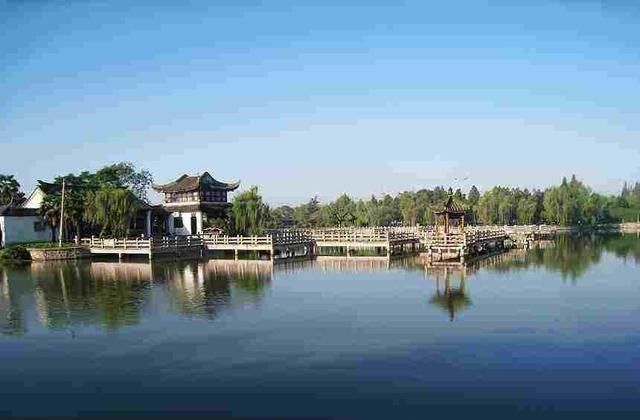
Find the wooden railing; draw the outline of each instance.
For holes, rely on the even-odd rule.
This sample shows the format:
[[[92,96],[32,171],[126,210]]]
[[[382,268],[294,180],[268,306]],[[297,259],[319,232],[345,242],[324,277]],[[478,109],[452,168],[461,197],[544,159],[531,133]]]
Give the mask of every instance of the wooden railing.
[[[166,248],[181,248],[198,247],[202,247],[204,243],[202,238],[198,236],[175,236],[171,237],[159,237],[151,239],[151,245],[153,249]]]
[[[93,248],[108,249],[125,250],[129,249],[134,250],[169,248],[179,248],[200,247],[204,244],[202,238],[195,236],[175,236],[173,237],[137,238],[83,238],[79,240],[79,244],[84,247]]]
[[[475,229],[473,230],[467,230],[463,233],[459,232],[454,232],[446,234],[442,233],[437,234],[434,232],[425,236],[424,239],[428,245],[435,246],[450,246],[452,247],[470,245],[479,242],[493,240],[498,240],[506,238],[507,234],[502,230],[481,230]]]
[[[132,238],[96,238],[92,237],[90,238],[84,238],[80,239],[79,244],[82,246],[91,248],[114,249],[150,249],[152,239]]]
[[[483,241],[504,239],[508,236],[504,230],[479,230],[475,231],[465,232],[465,244],[471,244]]]
[[[236,236],[214,235],[203,236],[203,241],[205,245],[273,245],[273,238],[270,236]]]
[[[417,239],[416,235],[414,233],[406,232],[396,232],[368,229],[358,229],[354,230],[317,230],[311,231],[310,235],[313,240],[319,242],[342,242],[346,243],[353,242],[387,242]]]

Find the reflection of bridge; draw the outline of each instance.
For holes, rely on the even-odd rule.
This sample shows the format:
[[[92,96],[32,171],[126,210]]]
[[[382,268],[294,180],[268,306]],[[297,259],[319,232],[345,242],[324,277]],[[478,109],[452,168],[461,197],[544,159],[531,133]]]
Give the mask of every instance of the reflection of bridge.
[[[318,267],[323,271],[354,272],[372,272],[384,270],[389,270],[391,262],[389,258],[383,257],[364,257],[353,259],[355,258],[324,256],[318,256],[312,265]]]

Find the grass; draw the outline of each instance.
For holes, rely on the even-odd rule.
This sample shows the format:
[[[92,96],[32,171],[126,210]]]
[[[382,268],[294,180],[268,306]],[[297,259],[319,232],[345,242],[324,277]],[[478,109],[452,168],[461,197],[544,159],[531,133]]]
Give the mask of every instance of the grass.
[[[27,248],[33,248],[42,249],[49,248],[53,249],[55,248],[59,248],[58,242],[26,242],[24,243],[20,243],[12,244],[12,246],[21,246]],[[62,242],[62,248],[70,248],[78,246],[74,242],[66,243]]]

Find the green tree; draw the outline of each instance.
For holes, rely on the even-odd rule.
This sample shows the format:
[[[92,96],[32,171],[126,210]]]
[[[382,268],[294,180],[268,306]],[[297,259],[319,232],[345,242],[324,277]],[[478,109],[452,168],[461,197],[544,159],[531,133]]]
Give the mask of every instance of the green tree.
[[[119,237],[128,236],[131,223],[139,209],[140,201],[130,190],[122,188],[104,188],[96,192],[88,192],[86,198],[86,210],[84,214],[85,220],[101,227],[100,236],[110,236]]]
[[[232,210],[235,230],[237,234],[244,235],[257,235],[261,234],[267,220],[269,211],[267,206],[263,202],[262,197],[257,186],[253,186],[249,190],[235,196],[232,202]]]
[[[370,216],[368,204],[363,200],[359,200],[356,204],[355,215],[355,225],[361,227],[370,226],[370,221],[369,216]]]
[[[0,174],[0,205],[5,205],[11,203],[15,205],[20,205],[25,199],[24,193],[20,189],[20,185],[13,175]]]
[[[480,193],[476,186],[474,185],[473,185],[470,190],[467,196],[468,198],[468,203],[472,206],[476,206],[478,203],[480,199]]]
[[[153,181],[151,173],[147,170],[138,170],[131,162],[121,162],[106,166],[97,171],[95,175],[95,182],[102,188],[123,188],[131,190],[137,197],[143,200],[147,200],[147,192]]]
[[[356,205],[350,197],[346,194],[342,194],[336,201],[327,206],[327,215],[332,226],[343,227],[353,226],[355,221]]]
[[[402,216],[403,224],[411,226],[415,226],[418,216],[418,207],[415,198],[413,194],[408,192],[403,192],[398,197],[399,208]]]

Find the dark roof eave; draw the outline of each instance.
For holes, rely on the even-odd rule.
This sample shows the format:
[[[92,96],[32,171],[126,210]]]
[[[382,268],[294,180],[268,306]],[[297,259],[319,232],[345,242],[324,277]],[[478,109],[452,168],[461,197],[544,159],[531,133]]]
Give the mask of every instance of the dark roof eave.
[[[456,211],[448,210],[444,210],[442,211],[436,211],[435,214],[438,215],[442,215],[446,214],[459,216],[463,216],[467,214],[467,212],[465,211]]]
[[[189,176],[185,174],[181,176],[176,180],[170,183],[164,184],[156,184],[152,185],[153,189],[159,192],[166,193],[191,192],[201,189],[203,182],[204,182],[211,188],[219,190],[232,191],[236,190],[240,185],[240,181],[229,183],[227,183],[215,180],[207,171],[204,174],[196,176]]]

